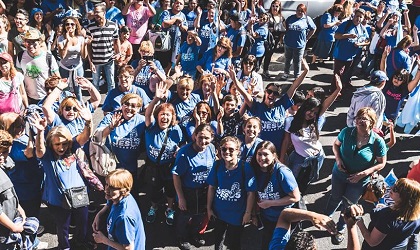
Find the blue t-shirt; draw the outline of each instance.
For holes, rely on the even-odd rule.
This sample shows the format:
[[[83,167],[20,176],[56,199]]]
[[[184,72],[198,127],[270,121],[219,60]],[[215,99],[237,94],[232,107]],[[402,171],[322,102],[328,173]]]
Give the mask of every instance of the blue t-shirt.
[[[57,114],[56,113],[53,122],[49,125],[47,129],[48,131],[52,128],[56,126],[63,125],[69,130],[72,135],[72,136],[76,136],[80,134],[84,129],[85,124],[85,120],[79,116],[77,116],[77,118],[71,121],[67,120],[63,117]]]
[[[39,198],[44,178],[44,172],[42,168],[41,162],[35,156],[31,158],[27,158],[24,153],[26,149],[29,139],[28,135],[23,135],[18,138],[13,140],[11,151],[9,155],[11,159],[15,162],[15,167],[10,170],[6,172],[11,180],[15,188],[19,200],[24,201],[35,199]]]
[[[278,100],[274,103],[274,107],[272,108],[267,107],[264,103],[258,102],[255,99],[252,106],[253,107],[249,110],[252,115],[260,118],[262,127],[260,137],[262,140],[266,140],[270,141],[274,143],[278,152],[280,152],[283,139],[285,131],[284,127],[286,115],[286,110],[293,105],[293,101],[285,94]]]
[[[133,249],[144,250],[145,248],[146,237],[145,233],[142,219],[140,211],[138,205],[130,193],[129,195],[125,197],[117,204],[112,204],[109,200],[108,205],[110,208],[110,213],[107,219],[107,230],[109,239],[123,245],[128,245],[132,244],[134,246]],[[108,246],[108,250],[114,250],[114,248]]]
[[[276,227],[273,233],[272,240],[270,241],[269,250],[284,250],[290,238],[290,231],[287,229],[283,229],[285,228],[278,227],[277,229]]]
[[[231,59],[224,55],[220,57],[215,61],[213,63],[214,58],[213,55],[215,47],[205,52],[203,56],[197,64],[198,65],[200,65],[203,69],[203,70],[211,72],[212,70],[212,64],[214,64],[214,69],[222,69],[228,72],[228,68],[231,63]]]
[[[191,115],[191,113],[195,107],[197,103],[201,101],[199,96],[193,93],[191,93],[189,99],[185,100],[185,101],[180,98],[176,93],[172,93],[172,98],[170,101],[174,107],[176,112],[177,118],[177,120],[183,122],[181,123],[185,125],[188,121],[188,119]]]
[[[121,26],[125,26],[125,22],[124,17],[122,14],[121,10],[114,6],[111,7],[111,8],[106,11],[105,16],[106,19],[111,21],[115,23],[120,27]]]
[[[206,51],[215,47],[217,39],[217,28],[215,23],[209,23],[207,20],[204,25],[199,27],[201,28],[198,31],[198,35],[201,40],[202,43],[200,47],[200,54],[204,54]]]
[[[393,48],[387,58],[386,65],[387,65],[386,70],[387,75],[391,78],[395,72],[396,71],[400,69],[405,69],[409,72],[410,72],[411,64],[411,57],[404,50],[397,48],[394,49]]]
[[[182,130],[179,125],[172,126],[168,129],[162,130],[157,123],[157,120],[152,124],[146,128],[145,138],[146,150],[148,159],[155,163],[157,162],[157,158],[162,147],[167,131],[168,133],[167,145],[162,155],[160,163],[165,164],[173,162],[175,159],[174,155],[180,143],[184,142],[183,134]]]
[[[265,51],[265,46],[264,44],[267,39],[268,35],[268,26],[269,25],[265,24],[262,26],[258,23],[256,24],[255,24],[253,28],[255,33],[259,35],[259,37],[257,38],[255,38],[255,42],[252,48],[251,49],[251,54],[256,56],[257,57],[261,57],[264,55]]]
[[[338,17],[336,17],[332,15],[328,12],[327,12],[322,15],[320,23],[321,25],[321,29],[318,35],[317,39],[320,41],[327,41],[331,42],[335,41],[334,34],[335,36],[335,31],[337,30],[338,26],[335,25],[329,28],[324,28],[324,25],[334,23],[338,21]]]
[[[59,12],[53,16],[52,21],[52,26],[53,28],[59,25],[64,17],[65,17],[65,12],[68,8],[65,0],[58,0],[54,1],[42,1],[41,8],[45,16],[49,11],[51,13],[57,9],[64,9],[60,12]]]
[[[239,18],[243,20],[245,21],[243,22],[245,22],[243,26],[245,26],[248,21],[250,18],[252,14],[252,11],[251,10],[247,8],[248,9],[242,10],[239,12]],[[235,14],[238,13],[237,9],[235,8],[231,10],[231,14]]]
[[[274,167],[273,172],[270,177],[268,172],[262,172],[259,168],[256,173],[256,177],[258,189],[258,196],[259,200],[278,200],[286,196],[298,187],[296,180],[292,172],[289,168],[284,165],[280,163],[275,163]],[[273,206],[265,209],[261,209],[261,215],[269,221],[276,222],[281,213],[283,209],[293,206],[292,204],[285,206]],[[267,185],[264,187],[265,183]],[[267,184],[268,177],[269,179]]]
[[[197,15],[195,11],[196,10],[191,11],[187,8],[184,8],[182,11],[184,14],[186,18],[188,29],[189,30],[194,30],[194,20],[196,19]]]
[[[140,148],[143,142],[145,130],[145,117],[137,113],[129,120],[124,120],[122,124],[111,131],[110,135],[111,143],[109,142],[109,138],[107,138],[107,145],[112,144],[110,148],[116,156],[118,160],[117,167],[120,168],[126,169],[132,173],[135,173],[137,170],[137,160],[141,152]],[[98,128],[104,128],[108,126],[111,122],[112,117],[113,113],[108,113],[103,119],[98,126]]]
[[[205,152],[197,152],[193,147],[193,143],[190,143],[182,147],[181,147],[177,154],[174,167],[173,168],[172,173],[176,175],[180,176],[182,182],[182,186],[188,188],[194,189],[206,187],[207,185],[206,181],[210,171],[214,163],[216,156],[215,148],[213,144],[208,145],[204,151]]]
[[[195,119],[190,119],[186,125],[185,127],[186,129],[186,136],[187,141],[191,142],[192,140],[192,136],[195,130],[196,125]],[[215,137],[217,137],[217,122],[215,121],[210,121],[209,125],[210,125],[214,132]]]
[[[59,178],[61,182],[63,189],[67,189],[75,187],[80,187],[85,186],[84,180],[78,170],[76,159],[74,155],[70,156],[65,159],[56,160],[54,155],[53,150],[47,147],[44,156],[40,160],[42,164],[45,175],[45,182],[43,195],[42,200],[52,205],[61,207],[62,203],[63,195],[61,189],[58,185],[58,181],[54,170],[56,170]],[[74,137],[73,139],[71,152],[75,152],[80,146],[77,142]]]
[[[263,140],[259,138],[257,138],[250,148],[247,147],[245,141],[245,136],[243,135],[237,135],[238,139],[240,139],[242,143],[240,149],[241,155],[240,153],[240,158],[241,160],[245,160],[246,163],[250,163],[252,158],[255,153],[256,148]]]
[[[356,55],[360,52],[361,48],[355,46],[355,43],[361,42],[365,41],[368,36],[366,29],[360,24],[355,26],[352,20],[348,20],[340,25],[336,31],[336,33],[343,34],[356,34],[358,38],[349,38],[341,39],[336,42],[336,46],[333,53],[333,58],[344,61],[349,61],[353,60]]]
[[[241,161],[238,162],[238,167],[232,170],[227,170],[223,159],[215,162],[213,167],[211,170],[207,179],[207,183],[215,188],[215,193],[212,207],[217,218],[229,224],[238,226],[242,224],[242,219],[246,209],[247,192],[254,192],[257,190],[253,168],[249,164],[245,164]]]
[[[286,32],[284,37],[284,41],[286,45],[292,48],[305,48],[307,40],[307,35],[308,31],[317,29],[311,17],[307,16],[303,16],[302,18],[299,18],[295,15],[290,15],[286,20]]]
[[[199,48],[194,41],[192,44],[188,44],[186,41],[182,43],[180,50],[180,64],[184,72],[196,71],[196,67],[198,59],[199,49]]]
[[[245,46],[246,38],[246,31],[243,26],[237,30],[232,27],[229,25],[227,25],[226,28],[226,37],[233,42],[232,43],[232,52],[235,52],[238,48],[239,47],[243,47]],[[240,59],[240,57],[234,57],[236,58],[232,58],[232,60]]]
[[[105,98],[102,108],[103,112],[111,112],[116,110],[120,108],[121,106],[121,100],[125,95],[129,93],[133,93],[138,95],[142,98],[143,104],[142,110],[144,110],[143,106],[144,107],[146,107],[150,102],[151,101],[149,97],[143,89],[136,86],[132,86],[129,91],[125,92],[121,91],[118,86],[117,87],[113,89],[109,92]]]
[[[149,90],[149,81],[153,73],[151,72],[150,65],[146,64],[145,66],[140,69],[139,73],[135,76],[134,83],[137,86],[144,89],[147,93],[147,90]],[[161,65],[161,64],[158,60],[154,59],[153,60],[156,66],[157,70],[164,72],[164,70]]]

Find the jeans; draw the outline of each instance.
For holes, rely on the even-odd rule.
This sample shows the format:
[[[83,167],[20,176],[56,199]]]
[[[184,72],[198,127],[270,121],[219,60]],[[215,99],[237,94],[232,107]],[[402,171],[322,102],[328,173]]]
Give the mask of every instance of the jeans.
[[[69,235],[69,231],[70,219],[73,215],[73,220],[77,229],[73,236],[73,240],[78,243],[82,243],[86,242],[87,231],[88,221],[88,206],[75,209],[68,210],[58,206],[48,205],[49,211],[51,215],[55,221],[58,240],[58,249],[70,249]]]
[[[82,95],[82,90],[78,84],[75,84],[75,82],[71,82],[68,88],[73,88],[73,92],[76,96],[76,97],[79,101],[83,102]],[[59,67],[59,71],[62,78],[68,78],[70,74],[71,73],[67,70],[61,67]],[[83,77],[84,75],[84,71],[83,66],[75,70],[74,71],[74,77],[79,76]],[[66,90],[68,90],[67,88]],[[71,89],[70,90],[71,92]]]
[[[294,48],[290,47],[285,44],[284,46],[285,50],[285,64],[284,73],[289,75],[292,58],[293,60],[294,76],[296,79],[299,75],[301,70],[301,63],[304,54],[305,48]]]
[[[331,195],[328,201],[325,214],[331,217],[333,214],[343,202],[344,204],[343,210],[350,205],[343,197],[344,196],[354,204],[358,203],[365,189],[365,186],[369,183],[369,178],[362,179],[357,183],[350,183],[347,179],[349,175],[339,170],[335,164],[332,173],[332,178],[331,183],[332,187],[331,191]],[[341,215],[339,221],[337,224],[337,231],[344,231],[346,223]]]
[[[104,70],[105,74],[105,77],[108,88],[108,92],[113,89],[115,88],[114,73],[115,63],[114,65],[114,60],[111,60],[111,61],[105,64],[103,64],[95,65],[96,70],[96,74],[92,72],[93,84],[99,91],[99,82],[102,70]]]

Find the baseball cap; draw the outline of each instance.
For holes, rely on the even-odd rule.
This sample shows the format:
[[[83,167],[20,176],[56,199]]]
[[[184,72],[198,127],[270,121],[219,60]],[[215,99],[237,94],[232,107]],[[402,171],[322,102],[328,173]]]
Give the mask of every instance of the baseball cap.
[[[382,82],[385,81],[389,80],[389,79],[386,74],[386,73],[380,70],[375,70],[377,71],[373,71],[370,76],[370,83],[374,85],[377,85]]]
[[[26,31],[23,35],[23,39],[28,40],[39,40],[41,39],[41,35],[39,31],[34,29],[30,29]]]
[[[12,63],[13,61],[13,59],[11,55],[5,52],[1,53],[0,54],[0,58]]]

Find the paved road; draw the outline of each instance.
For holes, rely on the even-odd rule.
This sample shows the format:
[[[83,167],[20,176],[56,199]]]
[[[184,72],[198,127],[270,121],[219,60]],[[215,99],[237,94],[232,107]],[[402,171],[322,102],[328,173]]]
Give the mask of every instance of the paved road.
[[[321,170],[319,181],[311,185],[305,198],[308,209],[314,211],[322,213],[326,205],[331,187],[330,184],[330,175],[334,160],[331,146],[341,128],[345,127],[345,120],[352,93],[352,90],[344,90],[341,100],[334,103],[330,109],[326,112],[327,121],[321,133],[321,140],[327,157]],[[409,163],[420,154],[418,149],[419,141],[418,137],[403,136],[404,140],[397,143],[388,153],[388,163],[382,173],[387,174],[392,168],[397,175],[407,172]],[[158,211],[158,217],[155,223],[151,225],[146,223],[145,224],[147,239],[147,245],[146,249],[177,249],[177,242],[175,238],[175,228],[167,226],[164,222],[163,208]],[[300,89],[306,90],[315,85],[323,87],[327,90],[332,77],[332,62],[328,61],[325,68],[321,68],[317,71],[310,71]],[[54,226],[46,208],[41,211],[41,223],[46,226],[46,231],[40,240],[49,244],[45,249],[54,249],[57,245]],[[318,249],[345,249],[346,241],[339,246],[335,246],[330,243],[330,239],[327,233],[319,231],[307,224],[305,224],[316,239]],[[259,232],[254,227],[246,227],[243,239],[244,250],[258,250],[260,238]],[[273,60],[270,66],[270,71],[277,76],[273,81],[278,80],[282,69],[283,69],[282,57],[278,55]],[[147,214],[149,203],[144,196],[140,201],[140,205],[143,216]],[[205,236],[207,243],[205,247],[199,249],[213,249],[212,242],[212,234],[210,230]],[[353,77],[352,85],[361,86],[367,82]],[[102,117],[101,110],[95,112],[94,119],[95,123],[98,123]],[[370,208],[369,204],[364,204],[367,209]],[[334,216],[338,219],[338,211]],[[285,85],[292,83],[286,82]]]

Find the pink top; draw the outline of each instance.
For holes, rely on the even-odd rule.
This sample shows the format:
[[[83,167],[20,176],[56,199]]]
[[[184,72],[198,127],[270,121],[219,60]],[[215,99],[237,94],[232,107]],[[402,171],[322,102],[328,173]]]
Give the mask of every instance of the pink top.
[[[131,5],[128,11],[127,16],[127,26],[131,28],[131,33],[129,39],[128,39],[130,43],[134,44],[138,44],[142,41],[143,37],[146,33],[148,25],[148,19],[154,15],[152,13],[147,6],[142,6],[138,9],[136,10],[133,5]]]

